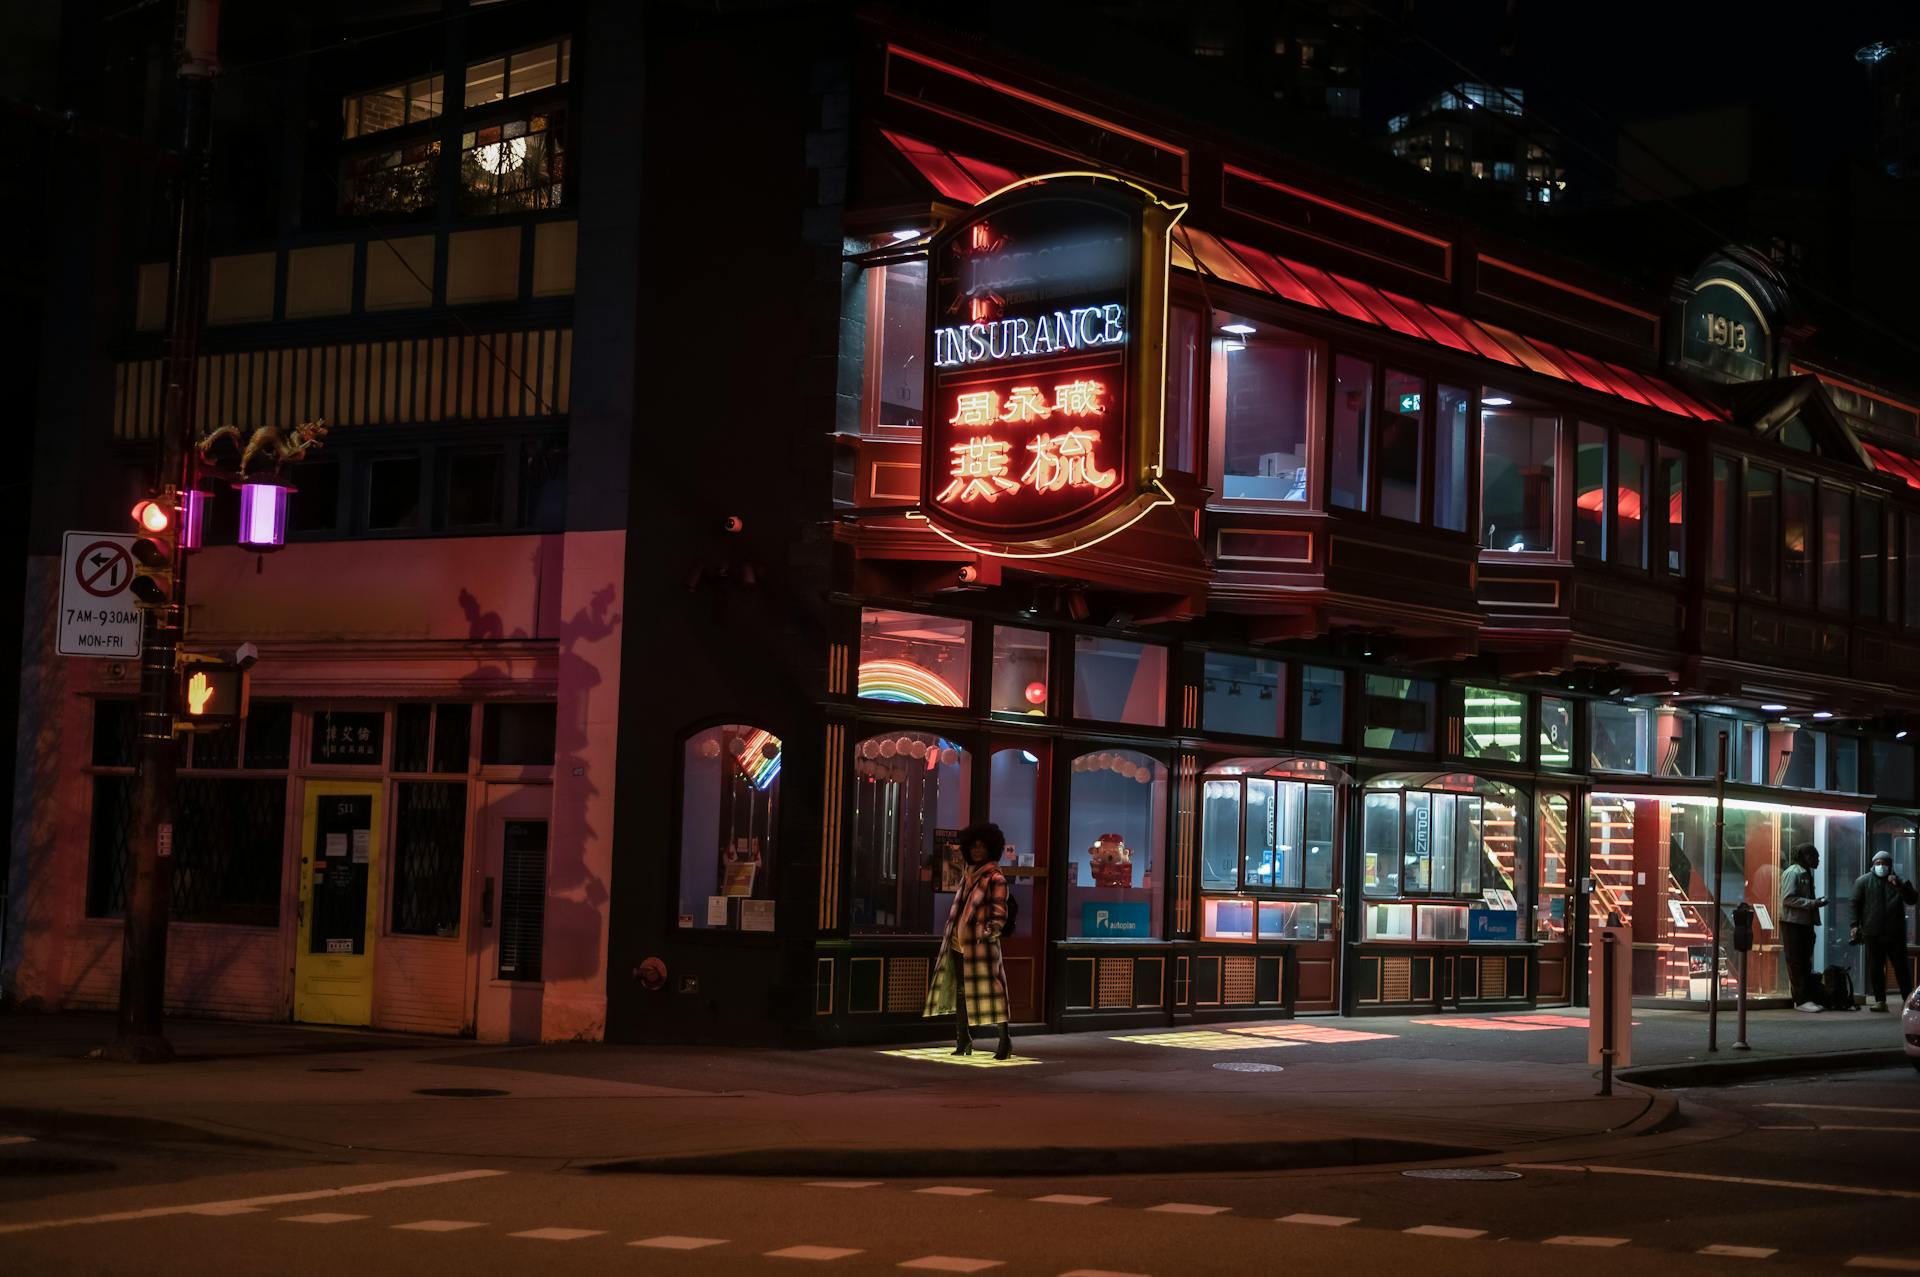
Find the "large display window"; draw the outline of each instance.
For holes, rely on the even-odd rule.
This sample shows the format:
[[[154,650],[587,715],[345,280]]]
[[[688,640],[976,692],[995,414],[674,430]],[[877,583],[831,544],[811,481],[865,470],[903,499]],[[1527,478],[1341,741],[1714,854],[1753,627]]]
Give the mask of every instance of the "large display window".
[[[1362,798],[1361,891],[1366,900],[1363,934],[1367,940],[1512,941],[1524,938],[1521,918],[1530,899],[1528,803],[1515,787],[1464,773],[1444,775],[1406,774],[1374,778]]]
[[[855,786],[854,819],[851,840],[851,930],[858,934],[933,935],[945,921],[945,910],[935,899],[942,890],[951,893],[961,871],[957,855],[957,834],[968,825],[973,762],[968,750],[943,737],[927,732],[889,731],[855,743],[851,765]]]
[[[1601,918],[1615,913],[1631,929],[1636,948],[1634,991],[1637,996],[1700,1000],[1710,996],[1714,977],[1711,946],[1713,898],[1715,801],[1710,795],[1599,791],[1589,796],[1588,815],[1595,910]],[[1719,858],[1719,900],[1724,911],[1744,902],[1755,907],[1754,947],[1748,960],[1748,991],[1753,997],[1785,994],[1788,983],[1779,934],[1780,884],[1794,847],[1810,843],[1822,853],[1815,889],[1830,900],[1817,933],[1814,969],[1853,964],[1847,942],[1847,892],[1864,867],[1865,816],[1860,812],[1728,798],[1724,810],[1725,843]],[[1722,954],[1719,975],[1724,995],[1737,990],[1729,942]]]
[[[777,858],[778,811],[782,760],[782,742],[765,729],[745,724],[723,724],[692,734],[683,742],[678,925],[702,929],[771,930]]]
[[[1338,770],[1319,760],[1237,759],[1211,766],[1202,779],[1201,866],[1203,940],[1319,940],[1330,936],[1338,860],[1337,782],[1345,779]],[[1257,898],[1272,896],[1312,897],[1288,900]]]
[[[1072,760],[1069,784],[1067,857],[1065,863],[1067,907],[1065,937],[1077,940],[1150,940],[1162,936],[1168,791],[1166,767],[1159,760],[1135,750],[1111,749],[1084,752]]]
[[[1909,814],[1876,814],[1872,822],[1867,856],[1870,864],[1872,857],[1884,850],[1892,856],[1893,872],[1905,881],[1913,882],[1916,870],[1916,837],[1920,832],[1920,820]],[[1907,913],[1907,943],[1911,947],[1919,943],[1920,911],[1909,909]]]

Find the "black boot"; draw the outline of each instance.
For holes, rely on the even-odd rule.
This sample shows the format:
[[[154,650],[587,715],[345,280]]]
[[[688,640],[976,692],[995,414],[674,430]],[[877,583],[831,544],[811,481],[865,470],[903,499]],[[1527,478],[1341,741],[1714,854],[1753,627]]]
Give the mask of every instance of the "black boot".
[[[1004,1021],[999,1027],[999,1041],[994,1056],[995,1060],[1006,1060],[1012,1055],[1013,1049],[1010,1032],[1010,1025]]]
[[[952,1054],[956,1056],[972,1055],[972,1040],[967,1022],[964,1016],[957,1016],[956,1021],[956,1032],[955,1047]]]

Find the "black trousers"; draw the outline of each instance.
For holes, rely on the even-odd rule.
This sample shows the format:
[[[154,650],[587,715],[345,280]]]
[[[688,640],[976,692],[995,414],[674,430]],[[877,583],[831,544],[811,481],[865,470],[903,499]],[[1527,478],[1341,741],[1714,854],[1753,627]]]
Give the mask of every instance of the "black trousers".
[[[1815,942],[1815,927],[1809,924],[1782,922],[1779,927],[1794,1005],[1798,1006],[1810,1001],[1823,1002],[1823,995],[1815,990],[1812,958]]]
[[[1869,984],[1874,1001],[1884,1001],[1886,990],[1886,967],[1892,965],[1902,1004],[1911,993],[1905,939],[1880,939],[1866,938],[1863,942]]]

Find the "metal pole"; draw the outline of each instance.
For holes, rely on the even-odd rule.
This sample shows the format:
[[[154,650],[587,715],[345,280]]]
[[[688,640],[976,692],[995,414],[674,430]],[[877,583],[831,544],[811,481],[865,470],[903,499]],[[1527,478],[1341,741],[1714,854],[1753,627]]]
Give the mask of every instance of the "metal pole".
[[[1612,930],[1605,930],[1602,935],[1603,1015],[1601,1063],[1602,1071],[1600,1096],[1612,1095],[1612,1072],[1615,1049],[1614,1037],[1615,961],[1616,936]]]
[[[1746,1038],[1747,1022],[1747,994],[1748,952],[1742,949],[1739,958],[1739,982],[1737,1018],[1737,1039],[1733,1047],[1737,1050],[1751,1050]]]
[[[1724,793],[1727,774],[1728,733],[1723,731],[1718,734],[1718,758],[1716,770],[1715,813],[1711,875],[1711,940],[1708,1049],[1710,1053],[1718,1050],[1717,1038],[1720,985],[1720,960],[1722,940],[1721,889],[1722,849],[1724,826]]]
[[[127,894],[117,1038],[106,1053],[116,1059],[157,1062],[172,1059],[173,1051],[164,1034],[164,1009],[179,745],[174,735],[175,657],[186,630],[186,564],[175,514],[171,605],[145,612],[137,716],[137,770],[127,848],[130,875]],[[197,350],[203,314],[204,252],[202,214],[211,77],[217,70],[218,0],[181,0],[176,15],[180,167],[175,186],[175,240],[171,266],[167,380],[157,473],[162,491],[186,492],[194,485],[195,472],[191,442]]]

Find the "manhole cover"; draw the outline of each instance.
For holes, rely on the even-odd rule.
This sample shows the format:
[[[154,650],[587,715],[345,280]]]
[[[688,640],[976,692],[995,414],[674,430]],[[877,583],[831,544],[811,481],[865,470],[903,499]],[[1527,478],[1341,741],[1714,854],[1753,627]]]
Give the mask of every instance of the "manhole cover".
[[[1517,1179],[1522,1177],[1519,1172],[1492,1168],[1470,1167],[1425,1169],[1402,1171],[1404,1177],[1419,1179],[1465,1181],[1487,1181]]]
[[[1275,1073],[1283,1071],[1283,1066],[1257,1062],[1217,1062],[1213,1067],[1220,1070],[1244,1073]]]
[[[499,1089],[458,1087],[418,1088],[413,1093],[425,1096],[453,1098],[482,1098],[503,1096],[510,1093]]]
[[[307,1071],[319,1073],[356,1073],[362,1071],[360,1067],[344,1066],[312,1066]]]

